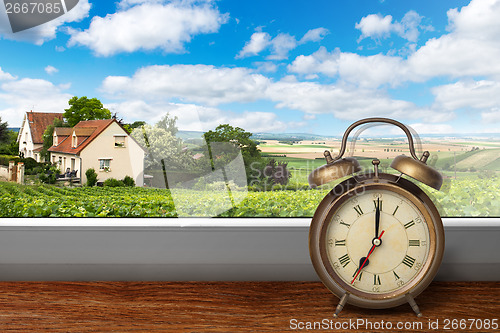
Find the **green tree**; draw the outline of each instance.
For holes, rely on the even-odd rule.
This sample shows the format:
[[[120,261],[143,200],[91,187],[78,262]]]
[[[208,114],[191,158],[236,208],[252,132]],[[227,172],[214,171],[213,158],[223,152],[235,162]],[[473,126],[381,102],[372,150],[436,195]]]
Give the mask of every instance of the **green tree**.
[[[177,117],[170,117],[170,113],[167,113],[161,120],[156,123],[156,126],[165,130],[170,133],[174,136],[178,133],[178,129],[176,125]]]
[[[139,128],[147,124],[146,123],[145,121],[136,121],[131,124],[124,124],[123,127],[128,133],[129,134],[131,134],[132,133],[134,129]]]
[[[66,109],[63,116],[66,120],[69,126],[71,127],[75,126],[78,122],[87,120],[106,119],[111,119],[112,116],[110,111],[104,107],[100,100],[96,98],[89,99],[85,96],[79,98],[75,96],[68,101],[70,108]]]
[[[251,139],[252,133],[248,132],[241,128],[237,127],[230,126],[229,124],[221,124],[213,131],[211,130],[205,133],[204,132],[204,137],[209,146],[211,142],[227,142],[231,143],[237,147],[241,149],[244,158],[260,158],[261,156],[260,151],[257,147],[256,142]]]
[[[50,161],[50,154],[48,150],[53,144],[53,135],[55,127],[69,127],[68,123],[64,123],[61,119],[55,118],[52,125],[47,126],[42,136],[43,142],[43,144],[42,149],[40,153],[41,157],[46,161]]]
[[[87,179],[86,186],[87,186],[91,187],[96,185],[98,178],[98,176],[96,172],[93,168],[90,168],[86,170],[85,174]]]
[[[213,131],[211,130],[203,134],[208,145],[213,142],[223,142],[230,143],[241,150],[242,156],[244,161],[247,178],[249,184],[253,184],[257,180],[263,177],[263,170],[265,166],[265,161],[262,157],[260,151],[257,146],[256,142],[251,139],[252,133],[238,127],[234,127],[228,124],[221,124]],[[213,156],[211,156],[213,161]]]
[[[0,142],[0,154],[5,155],[18,155],[19,151],[19,144],[17,140],[18,133],[11,130],[7,130],[7,139],[2,142]]]
[[[9,139],[9,134],[8,123],[6,122],[2,122],[1,117],[0,118],[0,143],[6,143]]]
[[[182,141],[164,129],[156,126],[144,125],[143,127],[135,129],[132,133],[132,137],[142,146],[146,148],[147,152],[145,160],[145,169],[160,165],[164,160],[167,165],[182,164],[179,160],[179,155],[182,150]]]

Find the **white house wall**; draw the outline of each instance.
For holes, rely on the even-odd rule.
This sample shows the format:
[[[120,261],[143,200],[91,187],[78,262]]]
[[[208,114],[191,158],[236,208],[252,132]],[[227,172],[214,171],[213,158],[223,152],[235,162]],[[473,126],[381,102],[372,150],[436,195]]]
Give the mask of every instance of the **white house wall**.
[[[82,180],[86,183],[85,171],[90,168],[94,168],[98,176],[98,181],[101,182],[109,178],[122,179],[126,176],[130,176],[134,179],[137,186],[142,186],[144,182],[143,172],[144,158],[144,152],[136,142],[127,135],[125,141],[125,147],[115,147],[115,135],[122,135],[127,133],[116,123],[114,122],[102,132],[87,146],[82,150],[80,154],[82,161]],[[111,171],[108,172],[99,170],[99,160],[105,158],[111,158],[110,167]]]
[[[18,137],[19,141],[19,152],[21,152],[25,154],[24,158],[30,157],[34,157],[33,152],[33,150],[41,146],[39,144],[35,146],[32,139],[31,132],[29,127],[29,123],[26,118],[26,114],[24,117],[23,125],[21,129]]]
[[[84,176],[81,172],[81,160],[79,156],[70,154],[59,153],[55,152],[51,152],[50,155],[50,162],[53,163],[57,163],[58,167],[61,172],[62,173],[66,172],[66,169],[69,168],[72,170],[77,170],[77,172],[76,177],[80,177]],[[73,159],[75,160],[74,164],[75,164],[73,169],[71,161]],[[61,161],[60,165],[58,162],[61,160]]]

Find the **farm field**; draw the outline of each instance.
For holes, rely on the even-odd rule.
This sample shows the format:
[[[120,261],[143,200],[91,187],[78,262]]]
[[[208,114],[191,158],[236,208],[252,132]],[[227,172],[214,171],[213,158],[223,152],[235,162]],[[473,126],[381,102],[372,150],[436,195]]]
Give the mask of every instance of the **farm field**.
[[[475,177],[475,173],[480,173],[485,171],[500,172],[500,142],[470,141],[460,141],[454,140],[446,141],[434,139],[430,139],[422,142],[422,150],[428,150],[432,154],[427,164],[432,165],[445,175],[451,177],[467,178],[470,176]],[[283,144],[276,140],[270,140],[262,142],[259,147],[265,155],[270,156],[278,161],[287,163],[292,175],[291,182],[295,184],[307,183],[307,177],[310,172],[325,163],[323,152],[328,149],[334,157],[339,153],[340,141],[303,141],[297,144]],[[384,172],[395,173],[388,167],[395,156],[403,154],[409,155],[407,143],[384,139],[371,139],[369,140],[359,140],[356,144],[354,151],[351,151],[350,143],[344,156],[352,156],[356,158],[364,169],[371,168],[371,160],[376,157],[381,160],[381,167]]]
[[[177,213],[171,193],[168,189],[109,187],[102,188],[98,187],[61,188],[50,185],[19,185],[12,183],[0,182],[0,217],[147,217],[210,216],[214,212],[221,212],[221,206],[227,203],[215,198],[212,192],[187,190],[176,192],[176,202],[182,202],[182,211]],[[451,178],[443,191],[436,191],[428,188],[426,189],[435,200],[442,216],[458,217],[463,216],[500,216],[500,206],[497,201],[500,196],[500,179],[470,177],[455,180]],[[312,217],[317,206],[329,190],[320,188],[313,190],[289,191],[248,192],[240,204],[222,213],[215,213],[220,217]]]

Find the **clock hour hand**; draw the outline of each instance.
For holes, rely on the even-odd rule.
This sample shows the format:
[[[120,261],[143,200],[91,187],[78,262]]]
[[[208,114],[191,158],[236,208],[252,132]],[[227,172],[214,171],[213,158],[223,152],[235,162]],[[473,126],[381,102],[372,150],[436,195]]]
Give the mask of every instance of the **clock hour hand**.
[[[367,256],[364,260],[364,261],[360,266],[354,278],[351,283],[352,285],[361,271],[366,265],[368,261],[368,259],[373,252],[375,248],[381,244],[381,238],[385,231],[382,231],[379,237],[375,239],[374,240],[373,244]],[[362,259],[365,257],[361,258]]]
[[[367,257],[361,257],[359,262],[359,266],[357,267],[361,267],[358,270],[362,268],[362,267],[366,267],[369,263],[369,260],[367,260]]]

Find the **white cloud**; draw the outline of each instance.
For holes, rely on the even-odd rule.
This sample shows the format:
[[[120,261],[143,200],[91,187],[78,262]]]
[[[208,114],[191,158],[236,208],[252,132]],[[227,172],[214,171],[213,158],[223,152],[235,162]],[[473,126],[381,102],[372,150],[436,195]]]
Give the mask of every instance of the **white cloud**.
[[[257,67],[256,70],[258,72],[273,73],[277,71],[278,67],[275,63],[268,61],[264,62],[256,62],[252,64]]]
[[[469,5],[463,7],[459,10],[453,9],[448,11],[449,29],[450,33],[439,38],[431,39],[408,59],[408,65],[426,77],[444,76],[457,77],[475,76],[500,77],[500,39],[500,0],[472,0]]]
[[[432,93],[436,96],[435,101],[436,107],[442,108],[448,110],[453,110],[465,108],[486,111],[500,108],[500,82],[485,80],[481,80],[479,81],[459,81],[455,83],[436,87],[432,89]]]
[[[3,71],[1,67],[0,68],[0,81],[14,80],[15,78],[14,76],[9,73]]]
[[[290,72],[306,75],[314,73],[319,73],[330,77],[334,77],[338,76],[341,80],[363,87],[372,87],[374,88],[387,83],[392,86],[396,86],[403,80],[402,75],[407,79],[410,74],[405,67],[403,60],[399,57],[388,56],[380,54],[369,56],[363,56],[353,53],[344,53],[337,49],[329,53],[323,46],[318,51],[308,56],[300,55],[287,67]]]
[[[410,102],[392,99],[385,93],[370,89],[343,84],[331,85],[309,82],[300,82],[293,76],[287,76],[276,82],[260,74],[256,74],[245,68],[217,68],[213,66],[197,65],[176,65],[172,66],[151,66],[140,69],[132,77],[118,76],[110,76],[104,80],[101,89],[110,98],[120,100],[139,100],[150,105],[162,105],[182,102],[181,104],[197,103],[215,112],[214,106],[236,102],[243,103],[264,100],[275,102],[277,108],[284,108],[298,110],[310,115],[319,114],[333,114],[336,118],[353,120],[361,117],[380,116],[409,119],[421,119],[426,122],[442,122],[453,118],[453,112],[447,110],[443,111],[419,107]],[[165,112],[163,108],[149,109],[144,107],[146,113]],[[137,117],[142,113],[136,112]]]
[[[147,4],[160,4],[165,2],[165,0],[120,0],[118,4],[118,8],[125,10],[132,7],[136,5]]]
[[[51,75],[57,73],[59,70],[56,68],[50,65],[49,65],[44,69],[47,74]]]
[[[295,37],[284,33],[279,33],[271,42],[272,53],[268,57],[268,59],[275,60],[280,60],[288,58],[288,52],[296,48],[297,44]]]
[[[8,121],[10,126],[20,126],[24,112],[31,110],[35,111],[58,112],[68,107],[68,101],[73,95],[64,92],[70,85],[65,85],[57,86],[50,82],[45,80],[28,78],[22,78],[5,82],[0,85],[0,115],[3,121]]]
[[[129,121],[144,120],[151,124],[155,123],[168,113],[173,117],[177,117],[177,125],[180,130],[199,131],[206,131],[215,129],[218,125],[227,123],[231,125],[240,127],[251,132],[283,131],[295,124],[287,123],[279,120],[277,114],[270,112],[253,112],[247,111],[240,113],[224,111],[217,108],[209,107],[193,104],[171,103],[148,103],[138,100],[128,100],[123,102],[107,104],[106,107],[115,112]]]
[[[370,37],[376,39],[384,38],[388,37],[393,29],[392,20],[392,16],[390,15],[383,17],[379,14],[371,14],[362,18],[359,23],[356,23],[355,28],[361,31],[362,35],[360,36],[359,41],[365,38]]]
[[[443,124],[423,123],[415,123],[410,125],[417,133],[422,134],[446,134],[453,133],[455,132],[452,126],[448,124]]]
[[[410,42],[417,42],[420,33],[419,29],[422,18],[417,12],[411,10],[405,14],[401,21],[392,22],[393,18],[391,15],[382,16],[379,14],[371,14],[362,18],[359,23],[356,23],[355,28],[361,31],[361,35],[358,40],[358,42],[366,38],[371,38],[377,40],[383,39],[389,37],[391,33],[395,33]]]
[[[430,122],[438,119],[443,121],[451,119],[454,113],[448,112],[443,113],[425,108],[421,108],[410,102],[392,99],[384,93],[378,92],[371,89],[360,89],[349,86],[322,85],[314,82],[294,82],[289,80],[276,82],[270,86],[266,93],[267,97],[271,100],[277,102],[276,108],[288,108],[302,111],[308,114],[333,114],[336,118],[348,120],[355,120],[360,118],[376,116],[390,117],[402,119],[423,119]]]
[[[255,74],[245,68],[217,68],[213,66],[199,65],[176,65],[166,66],[152,66],[139,69],[132,77],[116,76],[110,76],[105,79],[102,85],[102,90],[107,94],[116,98],[132,97],[140,99],[152,100],[157,99],[163,100],[168,99],[180,99],[184,101],[201,103],[212,106],[224,103],[237,102],[249,102],[257,100],[263,96],[265,90],[270,83],[269,79],[259,74]]]
[[[448,11],[450,32],[439,37],[430,39],[421,47],[417,49],[406,58],[399,56],[392,56],[380,54],[373,56],[361,56],[356,54],[346,53],[335,50],[330,53],[322,48],[314,54],[298,56],[288,68],[292,72],[304,75],[321,74],[333,77],[338,76],[342,80],[358,85],[375,87],[386,84],[396,86],[406,81],[423,82],[434,77],[462,78],[482,77],[500,81],[500,19],[500,0],[472,0],[470,4],[460,10],[456,9]],[[389,29],[382,17],[375,16],[363,24],[364,34],[372,36],[382,36],[394,27],[394,22]],[[411,28],[416,26],[418,18],[409,11],[403,20],[405,28],[398,31],[408,39],[412,39],[416,37],[415,29]]]
[[[245,45],[235,58],[243,58],[251,56],[255,56],[266,49],[270,48],[271,52],[267,59],[274,60],[288,59],[288,53],[299,45],[309,42],[317,42],[323,39],[328,32],[328,30],[324,28],[315,28],[317,29],[312,29],[307,32],[299,42],[297,39],[289,34],[285,33],[281,33],[272,39],[270,34],[260,31],[253,33],[249,41]]]
[[[399,23],[396,23],[394,28],[397,34],[403,38],[411,42],[417,42],[420,33],[419,28],[422,18],[419,14],[414,11],[407,12]]]
[[[257,32],[252,35],[250,41],[248,41],[240,52],[235,58],[245,58],[245,57],[258,55],[259,53],[265,49],[270,45],[271,37],[268,33],[264,32]]]
[[[150,50],[161,49],[166,52],[177,53],[184,51],[184,44],[190,42],[193,36],[197,35],[217,32],[221,25],[228,20],[228,14],[221,14],[212,2],[205,2],[200,4],[189,1],[176,1],[165,3],[158,1],[138,1],[132,0],[122,2],[118,12],[102,17],[94,17],[88,29],[83,31],[70,30],[71,38],[68,42],[68,46],[81,45],[91,48],[98,56],[109,56],[122,52],[132,52],[140,50]]]
[[[320,27],[321,28],[312,29],[307,32],[301,39],[298,43],[303,44],[309,42],[318,42],[322,40],[329,32],[328,29],[327,29]]]
[[[495,123],[500,123],[500,109],[494,109],[496,110],[481,113],[481,117],[483,121],[484,122],[488,124]],[[497,127],[496,129],[497,133],[499,130]]]
[[[87,0],[80,0],[74,8],[65,14],[53,20],[38,26],[16,33],[12,33],[12,32],[7,15],[4,11],[0,11],[0,36],[6,39],[29,42],[37,45],[41,45],[46,42],[55,38],[58,30],[67,23],[76,22],[80,21],[85,18],[88,17],[91,6]]]

